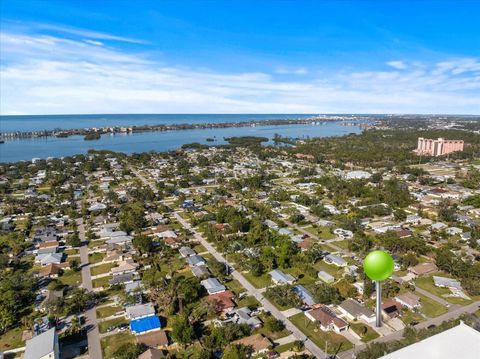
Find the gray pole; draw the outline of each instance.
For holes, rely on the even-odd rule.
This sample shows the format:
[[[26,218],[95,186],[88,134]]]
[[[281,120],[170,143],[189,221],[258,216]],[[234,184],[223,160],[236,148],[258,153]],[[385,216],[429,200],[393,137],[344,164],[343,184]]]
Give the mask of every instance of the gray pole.
[[[376,281],[376,327],[380,327],[382,326],[381,305],[381,300],[382,296],[381,289],[381,283],[380,281]]]

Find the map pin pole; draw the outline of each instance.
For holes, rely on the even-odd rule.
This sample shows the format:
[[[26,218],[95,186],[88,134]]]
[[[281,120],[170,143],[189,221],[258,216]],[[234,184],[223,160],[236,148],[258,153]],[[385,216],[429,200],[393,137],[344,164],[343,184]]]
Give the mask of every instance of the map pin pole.
[[[382,295],[381,291],[382,291],[381,281],[375,281],[376,285],[376,326],[377,328],[382,326],[381,301]]]

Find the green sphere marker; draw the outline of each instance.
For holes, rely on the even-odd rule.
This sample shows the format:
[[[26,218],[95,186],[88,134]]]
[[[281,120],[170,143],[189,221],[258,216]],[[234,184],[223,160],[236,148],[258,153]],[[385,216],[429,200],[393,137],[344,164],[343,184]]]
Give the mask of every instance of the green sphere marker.
[[[394,270],[394,262],[392,257],[387,253],[380,250],[376,250],[369,253],[364,260],[364,271],[369,278],[376,281],[382,281],[386,279],[391,276]]]
[[[365,257],[364,262],[364,271],[368,277],[376,282],[376,327],[381,327],[382,323],[382,319],[381,308],[382,307],[381,300],[382,295],[381,292],[381,282],[390,277],[394,270],[394,262],[392,257],[387,253],[380,250],[376,250],[371,252]]]

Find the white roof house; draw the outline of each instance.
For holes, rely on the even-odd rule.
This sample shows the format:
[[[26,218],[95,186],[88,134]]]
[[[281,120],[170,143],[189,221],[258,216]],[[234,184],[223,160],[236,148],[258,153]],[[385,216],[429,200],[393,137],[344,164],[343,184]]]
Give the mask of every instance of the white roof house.
[[[273,282],[276,284],[292,284],[295,282],[295,278],[291,275],[283,272],[277,269],[270,271],[269,273],[271,277]]]
[[[348,179],[369,179],[371,176],[372,175],[368,172],[364,171],[350,171],[345,174],[345,178]]]
[[[147,303],[143,304],[139,304],[131,306],[127,306],[125,309],[127,319],[133,320],[151,316],[151,315],[155,315],[155,309],[152,303]]]
[[[331,275],[328,273],[324,271],[319,271],[318,273],[318,277],[323,281],[327,283],[333,283],[335,280],[335,278]]]
[[[203,285],[209,294],[213,294],[223,292],[226,290],[226,287],[219,282],[217,278],[212,277],[201,281],[200,283]]]
[[[52,328],[32,338],[26,342],[25,352],[24,355],[24,359],[42,359],[46,358],[53,359],[59,359],[59,348],[58,337],[56,333],[55,328]]]
[[[343,267],[347,265],[347,262],[341,257],[337,255],[333,254],[328,254],[328,255],[324,257],[324,261],[329,264],[333,264],[337,266]]]
[[[450,359],[454,358],[471,359],[478,359],[480,351],[480,333],[462,322],[457,326],[413,344],[381,357],[383,359],[404,359],[421,358]]]
[[[164,238],[176,238],[178,237],[176,233],[174,231],[170,230],[168,230],[158,233],[154,234],[158,237],[163,239]]]
[[[457,280],[450,278],[444,277],[435,276],[431,277],[433,278],[435,286],[442,287],[452,288],[460,290],[462,290],[462,288],[461,283]]]
[[[206,260],[205,262],[204,258],[199,255],[193,255],[189,257],[188,256],[186,260],[188,265],[192,267],[195,266],[205,266],[206,264]]]

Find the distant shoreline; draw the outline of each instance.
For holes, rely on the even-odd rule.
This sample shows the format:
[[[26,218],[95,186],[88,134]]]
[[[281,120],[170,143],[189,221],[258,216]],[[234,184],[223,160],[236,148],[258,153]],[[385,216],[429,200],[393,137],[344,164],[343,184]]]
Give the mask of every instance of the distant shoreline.
[[[0,140],[9,140],[27,138],[52,137],[68,137],[77,135],[86,136],[93,134],[104,135],[102,134],[130,133],[166,131],[176,131],[194,129],[204,129],[223,128],[242,127],[273,126],[299,124],[310,124],[318,122],[337,121],[347,122],[353,125],[365,125],[365,120],[374,120],[370,117],[346,117],[333,116],[329,117],[323,116],[314,116],[307,118],[277,119],[256,120],[236,122],[210,122],[195,124],[190,123],[174,124],[140,125],[142,126],[114,126],[67,129],[59,129],[36,131],[19,131],[3,133],[0,134]]]

